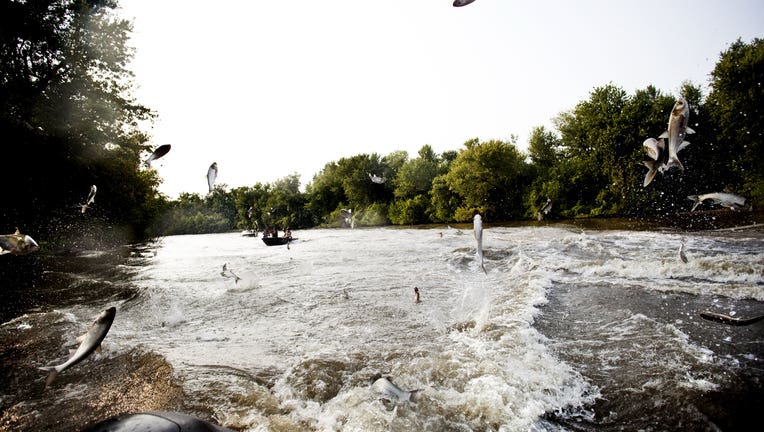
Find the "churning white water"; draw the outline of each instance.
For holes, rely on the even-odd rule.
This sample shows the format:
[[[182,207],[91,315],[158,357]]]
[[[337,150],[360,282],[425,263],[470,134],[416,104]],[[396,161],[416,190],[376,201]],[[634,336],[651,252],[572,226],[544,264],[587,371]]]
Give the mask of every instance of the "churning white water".
[[[644,232],[611,232],[588,234],[577,229],[545,228],[495,228],[484,231],[484,246],[487,275],[480,270],[472,232],[453,229],[304,230],[290,247],[267,247],[259,240],[230,234],[169,237],[162,239],[148,265],[141,268],[134,280],[143,290],[139,299],[125,305],[111,337],[122,346],[142,345],[165,356],[184,377],[190,393],[215,405],[220,422],[253,430],[267,430],[273,420],[326,430],[525,430],[550,426],[538,422],[544,414],[590,405],[600,391],[551,350],[547,339],[533,326],[552,284],[632,286],[642,296],[660,296],[662,292],[687,292],[764,300],[762,242],[695,237],[687,239],[688,264],[678,261],[679,235]],[[376,373],[390,375],[404,390],[421,389],[419,401],[389,408],[370,390],[368,379]],[[652,338],[667,338],[702,361],[708,361],[706,352],[683,337],[680,330],[658,325]],[[608,338],[623,338],[645,316],[633,315],[608,318]],[[224,263],[242,279],[237,283],[220,275]],[[686,385],[714,386],[713,379],[698,380],[690,374]],[[413,288],[418,286],[423,302],[415,304]],[[231,402],[230,394],[239,394],[238,402]],[[677,311],[680,317],[697,311]]]
[[[740,329],[701,319],[698,312],[707,309],[739,316],[764,313],[764,242],[761,230],[733,234],[630,231],[584,231],[577,227],[493,227],[483,231],[485,274],[476,258],[475,240],[469,228],[307,230],[293,234],[299,239],[286,246],[266,247],[260,239],[230,234],[172,236],[143,247],[126,263],[130,280],[119,282],[138,287],[138,294],[128,299],[107,301],[119,309],[99,361],[137,351],[157,353],[173,366],[173,378],[183,386],[186,408],[209,413],[216,423],[238,430],[453,431],[599,430],[603,428],[662,429],[733,427],[745,421],[745,411],[763,397],[759,383],[764,376],[762,322]],[[403,390],[420,390],[415,402],[388,403],[372,390],[369,380],[376,374],[388,376]],[[104,302],[83,303],[42,315],[61,322],[87,323],[104,308]],[[30,328],[45,328],[33,314],[3,325],[10,338],[33,337]],[[677,255],[684,236],[687,264]],[[224,263],[241,281],[221,274]],[[62,398],[80,388],[67,383]],[[421,302],[415,303],[414,286],[420,290]],[[79,386],[88,386],[86,378],[78,378]]]

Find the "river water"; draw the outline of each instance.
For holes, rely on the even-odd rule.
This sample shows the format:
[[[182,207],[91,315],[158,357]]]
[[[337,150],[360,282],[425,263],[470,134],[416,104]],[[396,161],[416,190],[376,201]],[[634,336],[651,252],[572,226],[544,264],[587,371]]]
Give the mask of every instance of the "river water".
[[[89,251],[30,262],[43,268],[41,281],[29,289],[42,292],[32,308],[0,325],[0,430],[74,430],[114,414],[150,410],[181,410],[235,430],[460,431],[741,430],[757,421],[764,398],[764,322],[740,327],[702,320],[698,312],[709,310],[745,317],[764,314],[764,230],[716,232],[590,230],[562,225],[543,227],[492,227],[483,231],[485,274],[480,267],[470,226],[411,229],[317,229],[298,232],[291,246],[266,247],[261,240],[232,233],[165,237],[153,243],[109,251]],[[108,306],[117,306],[117,316],[99,354],[64,372],[46,389],[40,366],[62,363],[95,317]],[[380,372],[405,390],[420,389],[416,402],[387,403],[371,390],[369,379]],[[242,280],[221,276],[224,264]],[[688,263],[677,257],[684,237]],[[414,286],[419,288],[422,302],[414,302]]]

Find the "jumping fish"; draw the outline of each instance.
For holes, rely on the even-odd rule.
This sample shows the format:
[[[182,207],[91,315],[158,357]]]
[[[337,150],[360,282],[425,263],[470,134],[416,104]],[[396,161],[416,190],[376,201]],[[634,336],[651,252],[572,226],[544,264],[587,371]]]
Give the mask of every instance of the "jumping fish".
[[[169,152],[171,148],[171,144],[167,144],[157,147],[144,163],[148,168],[152,161],[160,158]]]
[[[690,211],[694,211],[698,207],[700,203],[706,200],[712,200],[713,203],[727,207],[733,210],[737,210],[745,208],[746,198],[740,196],[733,193],[723,192],[716,192],[714,193],[710,193],[699,195],[692,195],[688,196],[688,199],[694,202],[694,203]]]
[[[678,158],[677,153],[691,143],[684,140],[685,136],[695,132],[688,126],[689,114],[689,103],[683,97],[679,97],[676,102],[669,117],[668,130],[662,134],[657,138],[664,138],[668,139],[668,161],[666,164],[666,169],[677,166],[684,171],[684,167]]]
[[[367,173],[372,182],[378,184],[382,184],[386,182],[386,177],[382,176],[381,177],[370,173]]]
[[[688,261],[687,257],[685,253],[686,239],[682,238],[678,253],[679,259],[684,263],[688,263]]]
[[[537,220],[540,221],[551,211],[552,207],[552,200],[548,197],[547,200],[544,206],[537,213]]]
[[[482,218],[480,214],[476,214],[473,218],[473,224],[474,234],[477,244],[477,255],[480,260],[480,265],[485,274],[487,274],[484,264],[483,259],[482,236],[483,231],[482,224]]]
[[[454,0],[453,5],[455,7],[459,7],[468,5],[476,0]]]
[[[393,383],[389,377],[382,377],[378,374],[371,378],[372,385],[371,383],[372,390],[379,394],[382,398],[392,402],[415,402],[417,394],[420,390],[405,391]]]
[[[49,372],[46,382],[46,387],[54,381],[58,374],[82,361],[90,355],[94,351],[100,348],[102,342],[109,330],[115,317],[116,311],[116,307],[110,307],[100,314],[99,316],[90,327],[87,333],[77,340],[82,342],[77,350],[66,362],[56,366],[50,366],[40,367],[41,370]]]
[[[665,142],[663,139],[657,140],[654,138],[648,138],[643,143],[643,148],[647,155],[654,160],[648,161],[643,161],[643,164],[650,170],[646,173],[643,185],[643,187],[648,186],[654,178],[658,171],[663,172],[666,168],[664,159],[665,157]]]
[[[94,203],[94,199],[97,191],[97,189],[96,185],[91,185],[90,191],[88,196],[84,204],[81,205],[82,208],[81,211],[84,214],[89,206]]]
[[[224,263],[220,275],[226,278],[234,278],[236,284],[240,280],[242,279],[239,277],[229,269],[227,267],[227,263]]]
[[[420,295],[418,287],[414,287],[415,299],[415,303],[420,303]]]
[[[39,249],[39,245],[28,235],[22,235],[17,227],[15,233],[6,235],[0,235],[0,255],[8,254],[8,253],[16,255],[25,255],[33,252]]]
[[[213,191],[216,178],[218,174],[218,170],[217,163],[213,162],[208,169],[207,178],[209,190],[210,194]]]

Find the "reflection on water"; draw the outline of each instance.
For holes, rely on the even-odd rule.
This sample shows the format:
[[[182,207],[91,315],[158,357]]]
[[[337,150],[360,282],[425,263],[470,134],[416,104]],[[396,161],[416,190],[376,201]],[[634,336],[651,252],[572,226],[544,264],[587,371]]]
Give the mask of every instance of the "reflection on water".
[[[156,409],[185,411],[237,430],[531,430],[690,429],[738,428],[751,418],[762,399],[762,323],[740,328],[701,320],[698,313],[705,308],[744,316],[764,313],[764,262],[762,232],[679,234],[669,232],[599,231],[570,227],[494,227],[485,229],[483,243],[486,274],[480,269],[470,229],[305,230],[290,247],[266,247],[259,239],[230,234],[167,237],[156,243],[108,253],[86,253],[41,263],[43,278],[31,289],[38,293],[37,308],[0,326],[1,360],[0,430],[33,430],[40,425],[71,430],[117,413]],[[66,359],[67,349],[101,311],[112,304],[119,310],[101,353],[66,372],[47,390],[39,366]],[[405,390],[420,390],[418,401],[391,406],[379,400],[369,387],[369,378],[381,373]],[[677,253],[684,236],[688,263],[680,262]],[[221,276],[223,263],[242,280]],[[420,290],[422,303],[414,303],[414,286]]]

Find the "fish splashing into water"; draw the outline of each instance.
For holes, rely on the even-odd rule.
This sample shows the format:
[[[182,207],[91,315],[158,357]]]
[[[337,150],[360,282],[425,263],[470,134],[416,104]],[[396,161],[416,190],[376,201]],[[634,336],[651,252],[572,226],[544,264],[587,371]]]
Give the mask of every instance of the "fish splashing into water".
[[[406,391],[395,385],[389,377],[382,377],[379,373],[371,378],[371,389],[382,397],[381,398],[390,402],[416,402],[419,390]]]

